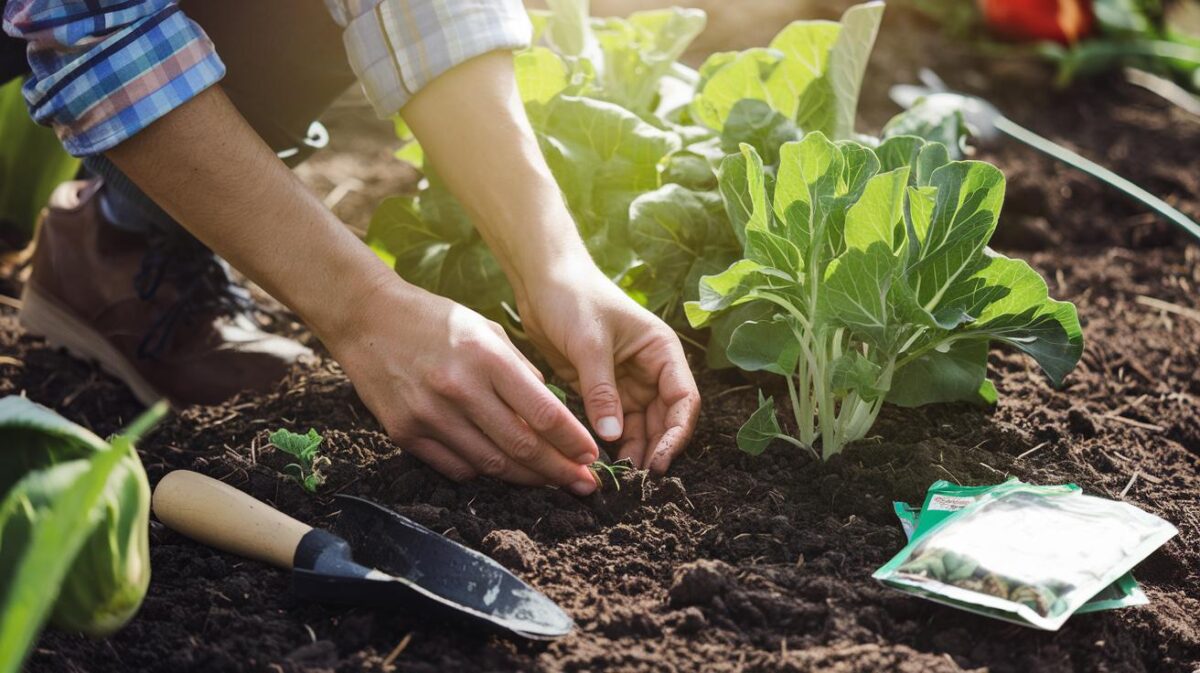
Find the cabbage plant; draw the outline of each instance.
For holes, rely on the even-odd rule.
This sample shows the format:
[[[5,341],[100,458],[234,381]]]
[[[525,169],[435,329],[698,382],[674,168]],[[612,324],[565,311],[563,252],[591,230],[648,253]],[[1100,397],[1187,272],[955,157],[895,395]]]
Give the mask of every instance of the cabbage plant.
[[[748,453],[761,453],[774,438],[796,444],[828,458],[868,433],[885,401],[907,406],[953,401],[995,401],[997,391],[986,376],[989,343],[1001,342],[1031,355],[1056,385],[1075,366],[1082,352],[1082,335],[1074,305],[1049,299],[1045,282],[1027,263],[997,254],[986,247],[995,229],[1004,195],[1005,179],[996,167],[979,161],[951,161],[944,145],[904,136],[888,139],[874,149],[850,140],[834,142],[821,133],[809,133],[803,140],[783,145],[776,177],[771,180],[757,151],[748,145],[723,162],[720,184],[742,245],[742,256],[724,271],[701,279],[698,300],[686,305],[689,321],[698,328],[741,306],[759,307],[759,317],[737,321],[725,352],[743,370],[772,372],[785,378],[796,430],[794,436],[781,430],[772,398],[760,396],[760,406],[738,433],[738,445]]]
[[[589,18],[587,0],[550,0],[550,12],[533,12],[536,46],[515,55],[515,72],[520,93],[540,148],[561,189],[580,234],[598,265],[634,298],[675,326],[685,326],[682,303],[695,298],[700,276],[721,270],[740,255],[739,245],[717,190],[717,169],[722,159],[745,143],[753,145],[773,168],[781,145],[818,130],[835,139],[855,137],[854,122],[863,73],[883,15],[883,2],[872,2],[848,8],[841,21],[797,21],[784,28],[767,48],[713,54],[697,72],[677,61],[706,23],[703,11],[673,8],[636,12],[626,18]],[[499,266],[463,210],[428,164],[406,126],[398,119],[397,134],[407,142],[397,156],[421,168],[426,175],[417,196],[385,199],[374,215],[366,239],[407,280],[497,318],[504,316],[501,306],[512,303],[512,292]]]
[[[136,613],[146,593],[150,575],[148,524],[151,494],[145,473],[132,443],[166,413],[166,403],[155,406],[110,443],[41,406],[22,397],[12,396],[0,400],[0,673],[15,673],[47,618],[58,628],[98,637],[114,633]]]

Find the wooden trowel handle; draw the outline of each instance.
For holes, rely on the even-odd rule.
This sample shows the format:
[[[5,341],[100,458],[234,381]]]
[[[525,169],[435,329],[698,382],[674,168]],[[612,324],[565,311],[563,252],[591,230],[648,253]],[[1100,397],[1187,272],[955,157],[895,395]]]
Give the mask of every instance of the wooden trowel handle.
[[[152,509],[157,518],[168,527],[198,542],[239,556],[264,562],[286,569],[292,569],[295,551],[301,539],[311,528],[239,490],[220,481],[192,471],[178,470],[169,473],[159,481],[152,495]]]

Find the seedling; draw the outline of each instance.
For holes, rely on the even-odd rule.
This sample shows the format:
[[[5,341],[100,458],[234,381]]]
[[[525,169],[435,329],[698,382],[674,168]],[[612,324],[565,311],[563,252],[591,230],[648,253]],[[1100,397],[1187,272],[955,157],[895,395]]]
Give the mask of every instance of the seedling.
[[[299,461],[285,466],[284,472],[295,479],[308,492],[315,493],[320,485],[324,483],[325,477],[320,473],[319,468],[330,463],[328,458],[317,454],[323,439],[316,431],[310,428],[305,435],[297,434],[281,428],[270,434],[269,441],[276,448],[295,457]]]
[[[633,469],[632,463],[627,459],[622,459],[612,463],[606,462],[603,460],[598,460],[590,465],[589,469],[592,473],[597,483],[600,490],[603,490],[604,482],[602,475],[606,473],[612,481],[616,490],[620,492],[620,475],[621,475]]]

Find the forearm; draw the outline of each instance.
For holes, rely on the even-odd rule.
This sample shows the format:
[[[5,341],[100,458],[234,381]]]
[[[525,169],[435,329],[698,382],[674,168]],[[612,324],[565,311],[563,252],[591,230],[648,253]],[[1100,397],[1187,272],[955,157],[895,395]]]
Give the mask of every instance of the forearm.
[[[259,138],[218,88],[212,87],[105,154],[112,161],[185,228],[273,296],[292,308],[324,339],[346,322],[345,311],[381,284],[399,281],[393,272],[336,219]]]
[[[499,50],[459,65],[424,88],[401,112],[440,176],[461,202],[511,280],[519,302],[526,294],[526,286],[538,282],[541,276],[559,264],[591,263],[559,189],[541,153],[523,107],[515,81],[512,54]]]

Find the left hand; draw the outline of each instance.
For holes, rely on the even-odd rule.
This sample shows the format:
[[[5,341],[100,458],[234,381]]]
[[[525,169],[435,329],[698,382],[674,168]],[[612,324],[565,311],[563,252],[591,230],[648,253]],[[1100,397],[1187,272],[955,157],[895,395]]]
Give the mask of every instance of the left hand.
[[[528,285],[517,300],[526,334],[547,359],[557,375],[567,381],[582,396],[590,425],[602,439],[620,442],[618,458],[630,458],[635,465],[661,475],[685,448],[696,426],[700,405],[699,394],[679,339],[670,327],[624,294],[589,260],[555,264],[551,273],[536,284]]]

